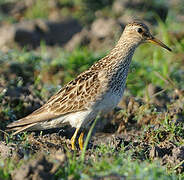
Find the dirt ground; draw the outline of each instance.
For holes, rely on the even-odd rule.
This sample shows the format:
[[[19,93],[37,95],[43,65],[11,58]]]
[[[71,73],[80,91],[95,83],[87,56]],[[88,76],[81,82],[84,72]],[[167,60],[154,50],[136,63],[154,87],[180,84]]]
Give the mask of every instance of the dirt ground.
[[[114,149],[117,153],[123,146],[125,151],[132,151],[132,159],[143,161],[146,159],[150,159],[151,161],[158,160],[169,168],[174,168],[178,173],[182,173],[184,170],[184,147],[182,144],[183,140],[182,139],[184,133],[182,128],[175,128],[174,130],[165,128],[162,123],[165,116],[170,116],[173,122],[168,121],[168,123],[174,123],[176,126],[181,127],[181,123],[184,119],[181,113],[184,100],[181,96],[176,100],[174,102],[167,111],[160,111],[164,106],[158,106],[159,113],[155,113],[155,111],[147,111],[154,103],[154,108],[158,99],[153,100],[153,104],[146,104],[142,101],[134,98],[125,96],[120,104],[120,108],[116,108],[115,110],[104,117],[100,118],[96,126],[96,134],[91,138],[85,158],[87,160],[96,156],[96,152],[93,150],[101,145],[105,145]],[[70,143],[70,139],[75,129],[71,129],[70,127],[65,127],[62,129],[57,129],[40,132],[31,132],[21,136],[19,135],[11,137],[2,131],[1,134],[3,137],[0,143],[0,149],[1,157],[5,159],[10,157],[14,162],[18,162],[22,159],[27,162],[22,164],[19,169],[12,173],[12,179],[20,180],[31,179],[52,179],[55,172],[63,165],[66,160],[68,151],[72,152]],[[80,152],[78,146],[77,156],[80,156]],[[26,161],[32,155],[34,159]],[[138,121],[134,120],[136,116],[139,116]],[[100,124],[104,124],[103,128]],[[98,156],[102,156],[102,154],[98,154]],[[103,122],[109,122],[106,124]]]

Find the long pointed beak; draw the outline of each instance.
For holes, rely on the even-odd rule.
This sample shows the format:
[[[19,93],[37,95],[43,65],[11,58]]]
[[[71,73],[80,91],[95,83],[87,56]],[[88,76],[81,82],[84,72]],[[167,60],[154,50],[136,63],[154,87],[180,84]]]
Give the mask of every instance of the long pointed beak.
[[[151,38],[147,39],[149,43],[150,42],[156,44],[168,50],[169,51],[173,51],[171,49],[159,40],[152,36]]]

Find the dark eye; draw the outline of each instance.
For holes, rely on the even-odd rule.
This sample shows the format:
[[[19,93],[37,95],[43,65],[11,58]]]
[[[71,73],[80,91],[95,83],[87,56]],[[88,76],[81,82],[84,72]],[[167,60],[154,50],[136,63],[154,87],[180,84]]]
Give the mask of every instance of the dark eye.
[[[143,32],[142,28],[138,28],[137,30],[140,34],[141,33]]]

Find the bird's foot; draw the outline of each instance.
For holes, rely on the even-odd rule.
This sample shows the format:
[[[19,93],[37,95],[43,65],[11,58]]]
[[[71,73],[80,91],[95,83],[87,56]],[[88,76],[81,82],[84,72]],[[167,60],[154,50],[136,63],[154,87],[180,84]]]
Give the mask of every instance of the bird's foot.
[[[81,151],[83,148],[84,143],[83,142],[84,132],[81,132],[81,133],[78,140],[80,149]]]
[[[76,137],[79,130],[79,129],[78,127],[75,131],[75,132],[71,139],[72,150],[75,150],[76,149],[75,144]]]

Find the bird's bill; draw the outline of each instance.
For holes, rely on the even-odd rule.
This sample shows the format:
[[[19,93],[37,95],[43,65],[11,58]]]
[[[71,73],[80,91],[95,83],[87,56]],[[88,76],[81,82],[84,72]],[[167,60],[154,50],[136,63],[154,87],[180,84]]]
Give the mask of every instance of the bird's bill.
[[[148,42],[150,42],[158,45],[168,50],[169,51],[173,51],[171,49],[159,40],[154,37],[153,37],[149,39],[148,38]]]

